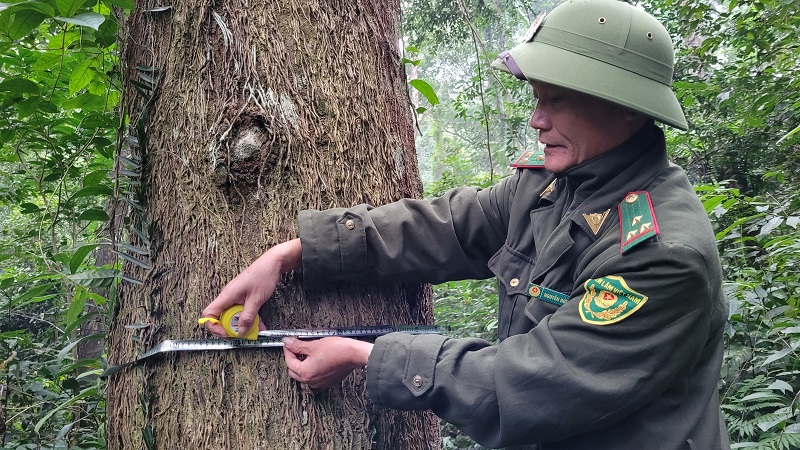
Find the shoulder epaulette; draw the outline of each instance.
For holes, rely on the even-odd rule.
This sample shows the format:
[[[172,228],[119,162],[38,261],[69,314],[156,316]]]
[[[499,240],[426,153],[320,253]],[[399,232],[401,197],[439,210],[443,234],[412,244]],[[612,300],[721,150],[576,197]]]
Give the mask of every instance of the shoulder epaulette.
[[[538,149],[532,150],[526,150],[509,166],[513,168],[543,168],[544,166],[545,155],[543,151]]]
[[[620,252],[624,253],[639,244],[649,239],[658,235],[659,231],[652,203],[648,191],[637,191],[628,193],[624,199],[619,205],[621,247]]]

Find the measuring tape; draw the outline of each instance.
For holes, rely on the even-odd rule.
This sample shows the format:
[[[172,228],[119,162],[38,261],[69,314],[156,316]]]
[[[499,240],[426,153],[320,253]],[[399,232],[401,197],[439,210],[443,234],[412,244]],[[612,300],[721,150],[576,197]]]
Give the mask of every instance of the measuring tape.
[[[442,327],[430,325],[385,325],[352,327],[268,330],[258,331],[258,327],[256,323],[246,334],[246,339],[235,339],[225,340],[219,339],[165,340],[149,350],[140,354],[135,360],[129,362],[107,367],[99,377],[108,377],[130,366],[161,353],[185,351],[216,351],[238,349],[268,348],[283,347],[283,337],[294,337],[302,339],[313,339],[327,337],[376,337],[395,332],[401,332],[413,334],[441,334],[445,331]],[[228,309],[221,315],[219,320],[212,318],[203,318],[199,319],[200,324],[210,321],[221,324],[230,338],[238,336],[238,325],[239,315],[243,309],[240,304]]]

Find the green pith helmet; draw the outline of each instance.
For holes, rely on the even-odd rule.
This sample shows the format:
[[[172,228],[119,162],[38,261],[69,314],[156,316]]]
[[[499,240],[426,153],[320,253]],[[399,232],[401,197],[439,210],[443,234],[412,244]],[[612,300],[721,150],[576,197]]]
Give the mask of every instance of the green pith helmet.
[[[529,29],[524,42],[503,53],[492,63],[492,67],[508,72],[523,80],[539,81],[582,92],[621,105],[664,123],[685,130],[689,128],[680,105],[671,88],[674,62],[674,52],[671,39],[665,28],[653,17],[641,9],[619,0],[568,0],[556,6],[547,16],[540,16]]]

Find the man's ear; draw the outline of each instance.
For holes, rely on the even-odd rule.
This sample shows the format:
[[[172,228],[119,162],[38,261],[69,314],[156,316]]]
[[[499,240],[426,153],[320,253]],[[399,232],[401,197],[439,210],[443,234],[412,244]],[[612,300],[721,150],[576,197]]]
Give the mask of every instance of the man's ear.
[[[642,122],[642,125],[646,119],[644,115],[636,111],[625,108],[623,111],[624,117],[627,122]]]
[[[647,122],[652,122],[652,119],[640,113],[626,108],[623,112],[623,119],[629,128],[635,132],[644,127]]]

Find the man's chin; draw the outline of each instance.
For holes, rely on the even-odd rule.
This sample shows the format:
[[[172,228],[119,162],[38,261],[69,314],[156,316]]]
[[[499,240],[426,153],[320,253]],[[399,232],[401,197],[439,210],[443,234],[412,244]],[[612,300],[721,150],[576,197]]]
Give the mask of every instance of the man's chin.
[[[557,175],[561,173],[566,171],[574,165],[567,162],[558,160],[558,158],[550,158],[555,160],[551,161],[545,158],[545,169],[548,171],[553,173]]]

